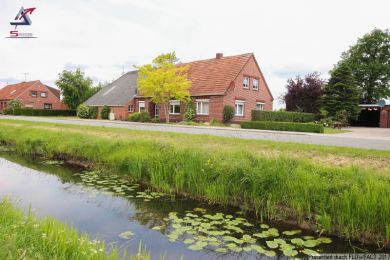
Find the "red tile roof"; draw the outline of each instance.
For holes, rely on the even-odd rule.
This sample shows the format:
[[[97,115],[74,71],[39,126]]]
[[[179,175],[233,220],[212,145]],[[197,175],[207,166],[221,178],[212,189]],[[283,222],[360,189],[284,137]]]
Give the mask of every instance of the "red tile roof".
[[[192,81],[192,86],[190,89],[191,96],[210,95],[223,95],[231,84],[236,78],[253,54],[251,53],[233,56],[223,57],[218,59],[216,58],[191,62],[182,64],[189,66],[188,75],[188,79]]]
[[[39,80],[36,81],[26,82],[8,85],[1,89],[0,90],[0,100],[11,100],[17,97],[30,87],[35,84],[39,82]]]

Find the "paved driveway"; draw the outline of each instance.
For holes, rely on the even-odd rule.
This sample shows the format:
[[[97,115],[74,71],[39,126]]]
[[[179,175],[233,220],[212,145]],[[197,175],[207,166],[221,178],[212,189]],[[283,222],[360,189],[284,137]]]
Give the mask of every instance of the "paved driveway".
[[[268,140],[284,142],[289,142],[335,146],[356,147],[366,149],[371,149],[390,150],[390,129],[377,129],[369,128],[365,129],[361,128],[352,128],[352,133],[335,134],[331,135],[310,133],[283,132],[260,130],[241,129],[218,127],[194,126],[168,125],[164,124],[139,123],[118,121],[89,120],[75,119],[65,119],[19,116],[0,116],[0,120],[5,119],[24,120],[36,122],[43,122],[58,123],[78,125],[101,126],[137,130],[172,132],[192,134],[201,134],[248,139]],[[377,134],[371,134],[375,132]]]

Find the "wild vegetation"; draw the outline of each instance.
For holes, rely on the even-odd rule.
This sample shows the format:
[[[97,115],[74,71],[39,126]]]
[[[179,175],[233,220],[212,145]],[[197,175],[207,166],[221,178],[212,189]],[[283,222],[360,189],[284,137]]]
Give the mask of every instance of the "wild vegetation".
[[[80,235],[76,230],[52,218],[46,218],[39,221],[29,210],[27,215],[21,210],[14,207],[8,199],[4,199],[0,204],[0,259],[122,259],[150,259],[149,255],[140,248],[137,255],[128,257],[124,256],[120,257],[115,248],[107,254],[104,243],[97,240],[92,240],[84,233]]]
[[[37,154],[53,158],[66,158],[74,160],[86,160],[94,163],[95,167],[103,167],[120,173],[136,181],[146,183],[158,191],[169,193],[177,193],[205,199],[215,203],[239,205],[246,209],[255,210],[260,218],[283,219],[294,220],[305,226],[327,233],[338,234],[365,242],[372,242],[389,245],[390,239],[390,182],[389,169],[390,153],[383,151],[372,151],[348,148],[344,149],[332,147],[234,139],[205,136],[193,136],[181,134],[159,133],[90,127],[7,121],[1,120],[0,125],[0,141],[14,147],[15,151],[24,154]]]

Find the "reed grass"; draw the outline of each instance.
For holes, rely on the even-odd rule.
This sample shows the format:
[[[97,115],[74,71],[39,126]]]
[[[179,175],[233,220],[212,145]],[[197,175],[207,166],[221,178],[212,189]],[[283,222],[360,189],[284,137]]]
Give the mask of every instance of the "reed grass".
[[[87,131],[75,131],[78,127],[62,127],[62,125],[50,125],[51,129],[27,127],[23,124],[10,126],[0,124],[0,141],[13,146],[17,152],[28,155],[37,154],[48,157],[62,156],[94,162],[96,166],[118,172],[137,181],[144,182],[159,190],[188,195],[227,205],[232,204],[255,210],[261,218],[279,219],[284,218],[292,219],[331,234],[337,234],[365,242],[373,242],[383,245],[390,246],[390,178],[387,174],[381,175],[374,170],[350,165],[342,167],[315,163],[309,158],[301,158],[284,152],[271,157],[251,150],[245,150],[240,146],[223,145],[223,139],[204,137],[193,137],[198,141],[203,138],[204,144],[194,145],[186,135],[168,134],[164,135],[143,133],[144,137],[136,132],[127,131],[128,138],[115,138],[102,135],[92,135]],[[344,153],[351,151],[352,156],[364,156],[364,151],[348,149]],[[388,161],[388,154],[380,155],[378,151],[365,151]],[[222,145],[210,150],[212,140]],[[330,148],[316,147],[323,152]],[[268,147],[277,147],[276,143],[271,143]],[[230,138],[227,143],[232,142]]]
[[[106,254],[104,242],[96,240],[92,240],[84,233],[79,236],[78,231],[52,218],[47,218],[39,220],[29,210],[27,215],[21,210],[14,207],[8,198],[0,201],[0,259],[64,259],[68,260],[85,259],[97,260],[106,259],[120,259],[143,260],[150,259],[149,255],[140,248],[137,254],[126,257],[126,255],[119,256],[115,247],[112,251]]]

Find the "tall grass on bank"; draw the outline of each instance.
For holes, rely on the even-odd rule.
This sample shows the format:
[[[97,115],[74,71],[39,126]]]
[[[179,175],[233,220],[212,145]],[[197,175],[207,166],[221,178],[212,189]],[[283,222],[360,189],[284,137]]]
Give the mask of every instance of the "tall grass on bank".
[[[29,128],[21,126],[0,125],[0,141],[10,144],[21,154],[37,154],[49,157],[64,156],[91,161],[99,165],[122,173],[138,181],[149,183],[152,187],[168,192],[180,193],[203,198],[213,202],[241,205],[256,210],[260,217],[277,218],[291,218],[301,222],[309,222],[312,226],[334,234],[340,234],[366,242],[374,242],[390,245],[390,180],[388,176],[375,174],[370,170],[353,167],[334,167],[315,164],[309,160],[283,155],[270,158],[263,155],[241,150],[239,145],[236,149],[222,150],[210,150],[183,142],[178,138],[168,143],[155,138],[120,139],[116,140],[66,130],[58,131]]]
[[[0,204],[0,259],[101,259],[125,259],[127,256],[119,257],[115,249],[106,256],[104,242],[100,242],[96,240],[92,240],[85,234],[78,235],[76,230],[68,227],[60,222],[51,218],[39,220],[29,211],[26,216],[21,210],[14,207],[8,199],[4,199]],[[150,259],[148,255],[140,250],[136,256],[131,256],[130,259]]]

